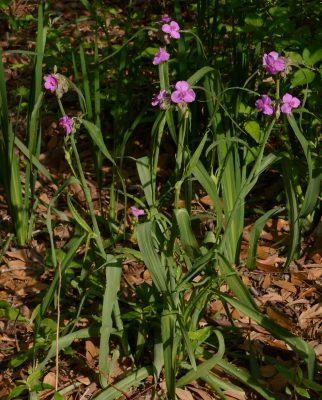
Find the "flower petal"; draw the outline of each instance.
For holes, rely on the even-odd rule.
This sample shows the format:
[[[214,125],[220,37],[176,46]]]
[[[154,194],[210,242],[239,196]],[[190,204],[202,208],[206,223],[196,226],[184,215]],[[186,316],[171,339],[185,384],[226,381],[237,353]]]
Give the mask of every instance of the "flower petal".
[[[195,92],[191,89],[190,89],[184,94],[183,99],[184,101],[188,103],[188,102],[192,102],[194,101],[196,97]]]
[[[175,86],[177,90],[183,91],[187,91],[189,89],[189,85],[187,81],[178,81]]]
[[[285,95],[284,93],[283,99],[282,97],[283,103],[288,103],[292,101],[293,96],[291,94],[287,93]]]

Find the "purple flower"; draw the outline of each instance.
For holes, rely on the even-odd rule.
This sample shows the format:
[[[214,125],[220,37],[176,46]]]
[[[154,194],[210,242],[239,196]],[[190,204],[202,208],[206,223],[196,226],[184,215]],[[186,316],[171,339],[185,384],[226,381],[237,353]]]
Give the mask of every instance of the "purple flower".
[[[282,99],[283,103],[281,107],[281,112],[285,114],[290,114],[293,108],[298,108],[300,104],[300,100],[297,98],[288,93],[286,93],[283,97]]]
[[[176,90],[171,94],[171,99],[173,103],[187,103],[192,102],[195,100],[196,96],[195,92],[191,89],[187,81],[178,81],[175,86]]]
[[[285,70],[286,66],[286,63],[284,59],[280,57],[278,53],[274,51],[273,51],[268,54],[264,54],[262,61],[265,68],[267,72],[274,75]]]
[[[133,206],[131,208],[130,206],[131,212],[132,213],[134,217],[138,218],[140,216],[145,214],[145,211],[143,209],[139,209]]]
[[[154,107],[159,105],[162,110],[163,105],[166,100],[167,96],[167,94],[166,90],[162,89],[153,99],[151,103],[152,106]]]
[[[171,18],[167,16],[162,16],[161,19],[162,23],[169,23],[171,20]]]
[[[159,52],[155,55],[153,60],[153,64],[156,65],[160,64],[162,62],[168,61],[170,57],[170,55],[164,48],[160,48]]]
[[[167,23],[162,26],[162,31],[167,34],[172,38],[175,39],[179,39],[180,37],[179,29],[181,29],[176,21],[171,21],[170,24]]]
[[[74,121],[73,118],[70,117],[66,115],[59,119],[59,124],[65,131],[68,136],[71,132],[72,133],[74,125]]]
[[[256,100],[255,104],[256,108],[264,114],[267,115],[271,115],[274,113],[274,109],[272,105],[271,104],[272,102],[269,96],[265,95],[262,95],[261,99]]]
[[[56,90],[58,85],[58,81],[55,75],[53,74],[49,74],[44,76],[45,83],[44,84],[45,89],[46,89],[52,92]]]

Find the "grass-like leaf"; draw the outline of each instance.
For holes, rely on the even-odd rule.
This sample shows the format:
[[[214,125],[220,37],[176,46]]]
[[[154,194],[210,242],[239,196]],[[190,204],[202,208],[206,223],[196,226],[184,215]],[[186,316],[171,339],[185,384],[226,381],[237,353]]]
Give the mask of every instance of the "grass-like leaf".
[[[163,294],[167,292],[167,280],[165,271],[158,254],[153,244],[153,222],[150,221],[145,223],[137,225],[136,231],[138,243],[143,260],[148,269],[155,284],[159,292]]]
[[[113,327],[112,324],[112,313],[114,306],[117,301],[117,294],[119,290],[121,273],[122,270],[121,265],[121,259],[117,259],[115,256],[107,255],[106,262],[102,265],[105,269],[106,280],[105,285],[105,290],[103,299],[102,318],[102,322],[100,330],[101,337],[100,341],[99,362],[100,378],[101,387],[106,387],[108,382],[107,378],[110,372],[110,365],[108,360],[110,347],[109,342]]]
[[[230,304],[235,308],[243,313],[267,330],[275,337],[285,341],[307,364],[308,372],[308,378],[312,380],[314,376],[316,363],[315,362],[315,353],[313,347],[302,339],[294,335],[287,330],[274,323],[273,321],[266,317],[260,312],[254,308],[250,307],[243,302],[222,293],[218,292],[218,296],[225,301]]]

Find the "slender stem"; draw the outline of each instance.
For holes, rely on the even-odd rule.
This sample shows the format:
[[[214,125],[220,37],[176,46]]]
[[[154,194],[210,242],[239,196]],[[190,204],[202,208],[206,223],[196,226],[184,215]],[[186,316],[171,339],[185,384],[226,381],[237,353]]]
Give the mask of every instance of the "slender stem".
[[[280,96],[280,80],[278,77],[276,80],[276,100],[279,100]]]
[[[94,231],[96,235],[95,239],[98,246],[101,254],[104,259],[106,258],[106,255],[101,237],[100,232],[95,215],[95,212],[91,197],[82,168],[81,163],[75,142],[73,134],[70,136],[70,140],[76,161],[79,174],[86,201],[89,207],[89,210],[92,221]]]
[[[58,391],[59,379],[59,344],[58,346],[59,338],[60,317],[60,301],[61,285],[62,281],[61,268],[61,264],[59,261],[58,266],[59,280],[58,284],[57,295],[57,317],[56,338],[56,352],[55,363],[56,367],[55,382],[55,388],[56,392]]]

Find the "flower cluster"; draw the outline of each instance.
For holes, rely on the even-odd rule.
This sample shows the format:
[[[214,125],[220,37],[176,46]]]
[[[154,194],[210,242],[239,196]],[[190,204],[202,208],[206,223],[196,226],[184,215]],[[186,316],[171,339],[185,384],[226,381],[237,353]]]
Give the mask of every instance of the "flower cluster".
[[[160,51],[156,53],[154,57],[153,62],[154,65],[158,65],[162,62],[168,61],[170,57],[170,55],[164,48],[160,48],[159,50]]]
[[[283,95],[280,111],[284,114],[290,114],[292,111],[292,109],[297,109],[300,105],[300,100],[297,98],[288,93],[287,93]],[[256,100],[255,105],[257,109],[261,112],[266,115],[272,115],[274,112],[274,107],[273,107],[271,98],[267,95],[262,95],[261,99]]]
[[[175,89],[172,93],[168,93],[165,89],[160,90],[160,92],[156,94],[152,100],[151,105],[154,107],[159,106],[161,110],[166,110],[170,105],[171,102],[178,105],[183,109],[185,108],[186,104],[194,101],[196,97],[195,92],[191,88],[188,82],[182,80],[175,83]],[[169,38],[176,39],[180,39],[180,28],[178,23],[167,16],[162,16],[161,20],[162,26],[161,28],[162,32],[166,34],[165,41],[168,42]],[[158,65],[169,60],[170,55],[165,48],[160,48],[158,52],[155,55],[152,61],[153,65]]]
[[[146,212],[142,209],[139,209],[134,206],[131,206],[130,209],[133,216],[138,219],[138,217],[144,215],[145,213]]]
[[[268,54],[264,54],[262,61],[263,65],[267,72],[273,75],[275,75],[279,73],[284,71],[286,67],[286,62],[284,58],[280,57],[278,53],[274,51],[273,51]]]
[[[44,76],[44,88],[52,92],[55,92],[59,99],[65,94],[63,93],[67,93],[69,88],[69,84],[68,79],[64,76],[60,74],[56,73],[52,74],[49,74]]]
[[[279,73],[285,72],[287,65],[287,61],[276,52],[272,50],[272,52],[263,55],[262,62],[265,69],[269,74],[276,75]],[[277,101],[277,115],[281,111],[282,113],[287,115],[291,113],[293,109],[300,107],[300,100],[288,93],[287,93],[282,97],[282,101]],[[256,108],[265,115],[271,116],[275,111],[272,100],[268,95],[265,94],[261,96],[261,98],[256,100],[255,105]]]
[[[180,30],[179,24],[175,21],[171,21],[170,23],[165,23],[162,27],[162,32],[164,32],[167,36],[167,38],[178,39],[180,38],[180,34],[179,30]]]
[[[153,99],[151,103],[152,107],[159,106],[161,110],[166,110],[170,105],[170,99],[172,103],[184,106],[187,103],[193,102],[195,100],[196,96],[195,92],[190,87],[189,83],[186,81],[178,81],[175,85],[175,89],[169,96],[166,90],[162,89]]]
[[[65,115],[59,119],[59,125],[64,129],[66,134],[68,135],[72,133],[74,129],[74,122],[73,118],[70,117],[66,115]]]

